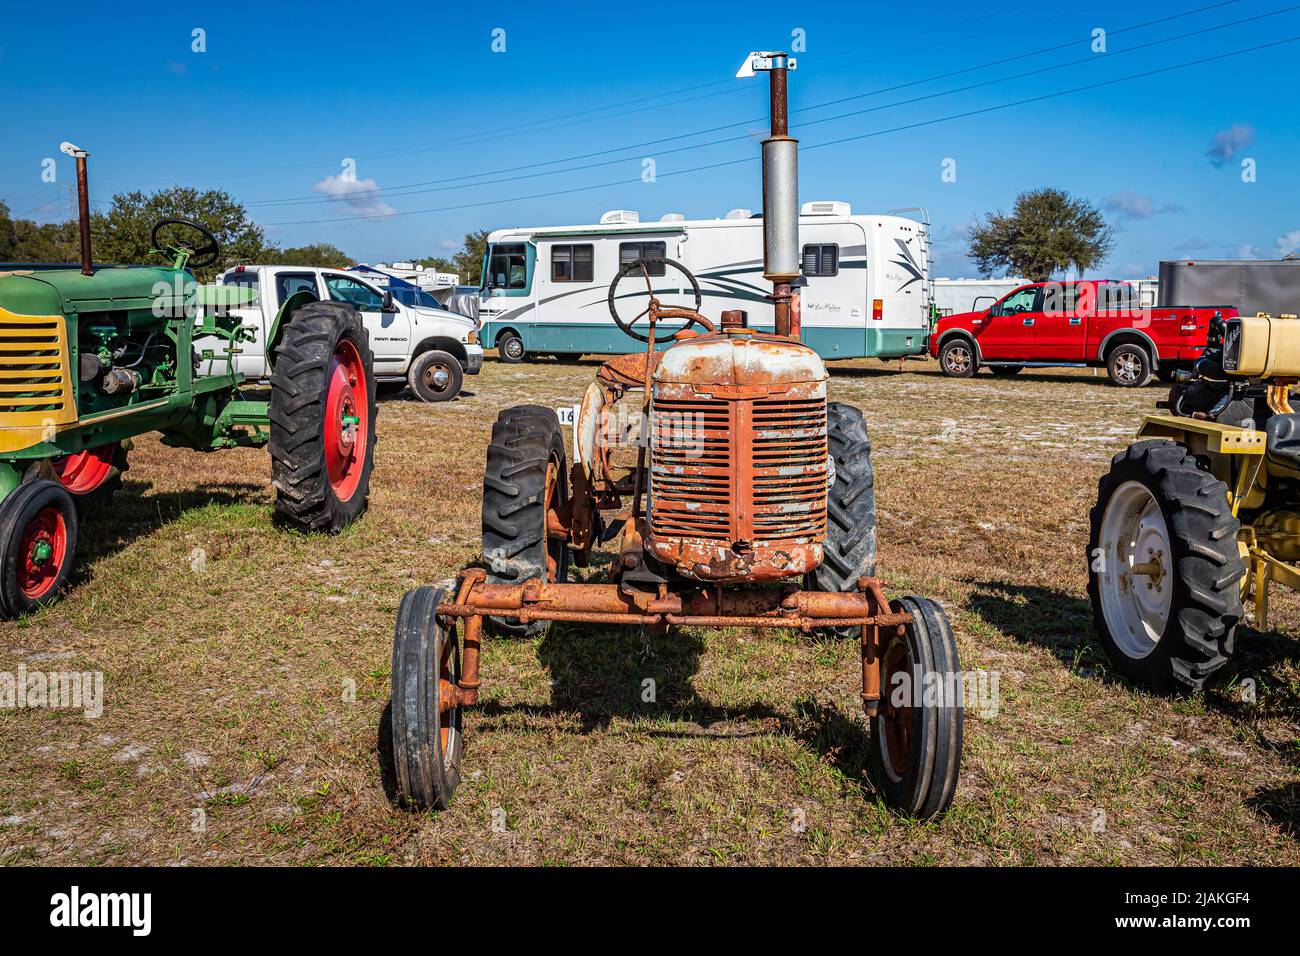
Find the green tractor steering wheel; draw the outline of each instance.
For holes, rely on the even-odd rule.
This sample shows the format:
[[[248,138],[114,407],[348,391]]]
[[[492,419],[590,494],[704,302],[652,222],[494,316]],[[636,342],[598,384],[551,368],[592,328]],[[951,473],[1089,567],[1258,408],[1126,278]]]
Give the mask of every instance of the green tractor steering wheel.
[[[163,219],[154,225],[150,237],[153,248],[174,259],[176,269],[208,267],[218,261],[221,249],[218,240],[206,227],[192,220],[180,218]],[[197,232],[203,241],[200,245],[196,245],[186,239],[179,239],[165,245],[159,238],[163,229],[169,226],[175,226]]]

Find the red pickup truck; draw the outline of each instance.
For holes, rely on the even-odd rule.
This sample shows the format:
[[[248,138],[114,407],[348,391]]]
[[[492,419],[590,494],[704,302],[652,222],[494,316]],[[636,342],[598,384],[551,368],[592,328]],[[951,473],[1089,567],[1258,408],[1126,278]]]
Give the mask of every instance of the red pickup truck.
[[[1225,319],[1235,317],[1238,310],[1230,306],[1141,308],[1134,286],[1105,279],[1031,284],[1016,289],[985,310],[940,317],[929,338],[929,353],[938,359],[945,376],[972,377],[982,364],[998,375],[1012,375],[1027,367],[1083,366],[1106,367],[1111,382],[1122,387],[1144,387],[1154,374],[1167,381],[1179,367],[1188,367],[1204,350],[1210,321],[1217,313]]]

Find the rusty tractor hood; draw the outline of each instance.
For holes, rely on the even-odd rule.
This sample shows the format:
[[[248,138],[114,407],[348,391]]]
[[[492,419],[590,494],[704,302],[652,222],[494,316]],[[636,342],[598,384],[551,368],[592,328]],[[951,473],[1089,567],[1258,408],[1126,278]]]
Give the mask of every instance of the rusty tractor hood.
[[[828,375],[823,361],[814,350],[800,343],[773,334],[745,331],[711,333],[679,341],[664,352],[653,375],[653,382],[705,386],[762,386],[826,381]]]

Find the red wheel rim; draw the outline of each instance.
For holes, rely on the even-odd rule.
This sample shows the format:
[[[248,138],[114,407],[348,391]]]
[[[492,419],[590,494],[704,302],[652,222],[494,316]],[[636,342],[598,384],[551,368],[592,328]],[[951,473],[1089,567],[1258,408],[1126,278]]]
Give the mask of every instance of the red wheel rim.
[[[368,390],[366,371],[357,348],[350,340],[342,339],[337,344],[326,376],[327,390],[325,407],[324,440],[327,470],[335,495],[342,501],[350,500],[358,488],[364,467],[369,431]]]
[[[71,494],[82,495],[92,492],[102,485],[110,476],[118,443],[112,443],[94,448],[88,449],[56,459],[51,463],[57,478]]]
[[[17,565],[17,583],[22,594],[30,600],[38,600],[46,596],[54,589],[67,555],[67,528],[63,515],[57,507],[47,506],[40,510],[24,529],[21,539]]]
[[[882,662],[884,697],[881,710],[881,719],[888,765],[893,774],[900,779],[907,773],[910,757],[910,747],[914,717],[912,705],[917,689],[912,686],[912,671],[906,646],[903,641],[897,640],[888,647]],[[901,686],[904,692],[904,700],[897,704],[893,696],[898,693],[894,676],[900,673],[907,675],[906,680]]]

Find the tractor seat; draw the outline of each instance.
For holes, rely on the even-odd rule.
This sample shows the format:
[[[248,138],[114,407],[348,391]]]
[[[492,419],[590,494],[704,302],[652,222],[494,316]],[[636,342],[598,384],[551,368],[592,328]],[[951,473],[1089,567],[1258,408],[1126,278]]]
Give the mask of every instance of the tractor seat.
[[[1276,414],[1270,417],[1265,424],[1266,442],[1266,458],[1272,466],[1289,477],[1300,478],[1300,414]]]

